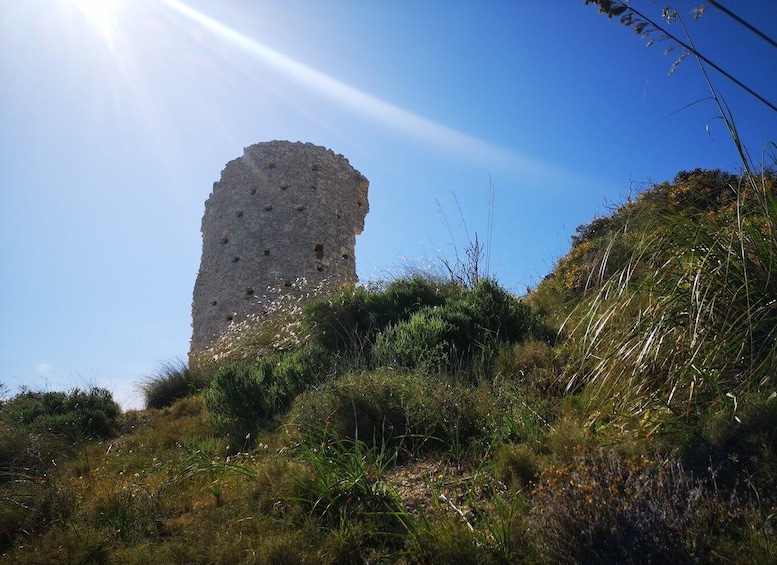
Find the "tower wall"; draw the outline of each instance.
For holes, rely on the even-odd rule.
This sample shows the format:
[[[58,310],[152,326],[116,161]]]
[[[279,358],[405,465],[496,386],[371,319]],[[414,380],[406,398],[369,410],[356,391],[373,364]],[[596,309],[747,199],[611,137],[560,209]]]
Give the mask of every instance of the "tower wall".
[[[263,299],[289,291],[302,278],[310,285],[334,286],[356,281],[355,236],[361,233],[368,210],[368,180],[341,155],[311,143],[271,141],[245,148],[243,156],[228,163],[206,202],[202,225],[202,258],[193,293],[191,356],[211,347],[231,324],[243,321],[263,308]]]

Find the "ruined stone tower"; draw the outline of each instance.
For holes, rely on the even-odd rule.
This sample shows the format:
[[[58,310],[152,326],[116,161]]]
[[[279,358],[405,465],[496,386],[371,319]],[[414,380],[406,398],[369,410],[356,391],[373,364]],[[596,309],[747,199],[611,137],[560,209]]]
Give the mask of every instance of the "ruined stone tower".
[[[355,236],[361,233],[368,208],[367,193],[369,181],[350,165],[346,158],[327,149],[310,143],[273,141],[253,145],[245,149],[243,156],[228,163],[206,202],[201,232],[203,240],[201,264],[194,288],[192,310],[192,335],[190,357],[213,345],[229,326],[261,311],[263,297],[289,289],[300,279],[305,279],[308,285],[335,285],[356,281]]]

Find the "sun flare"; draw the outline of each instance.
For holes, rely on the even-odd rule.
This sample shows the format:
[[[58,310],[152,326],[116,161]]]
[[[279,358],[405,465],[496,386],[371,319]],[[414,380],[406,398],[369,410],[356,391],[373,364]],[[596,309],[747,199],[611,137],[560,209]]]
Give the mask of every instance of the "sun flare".
[[[115,26],[115,21],[116,12],[121,0],[70,0],[89,22],[95,28],[106,37],[110,37]]]

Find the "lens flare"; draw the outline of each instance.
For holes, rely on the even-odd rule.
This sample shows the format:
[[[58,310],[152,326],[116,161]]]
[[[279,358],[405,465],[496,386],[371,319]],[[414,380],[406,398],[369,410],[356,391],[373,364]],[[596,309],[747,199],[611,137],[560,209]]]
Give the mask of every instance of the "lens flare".
[[[513,164],[520,162],[523,167],[536,167],[541,166],[510,151],[410,112],[323,73],[279,52],[191,7],[181,0],[159,0],[164,5],[217,36],[238,47],[258,60],[282,72],[285,76],[330,99],[355,111],[387,128],[395,130],[458,155],[465,155]]]
[[[70,0],[93,27],[107,39],[111,37],[115,28],[115,16],[121,0]]]

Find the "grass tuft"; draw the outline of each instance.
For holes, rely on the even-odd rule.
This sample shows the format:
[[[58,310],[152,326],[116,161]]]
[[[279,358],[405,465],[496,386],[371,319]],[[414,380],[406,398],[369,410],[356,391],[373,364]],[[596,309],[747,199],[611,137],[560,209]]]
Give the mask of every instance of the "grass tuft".
[[[145,399],[145,405],[147,409],[159,409],[171,406],[177,401],[200,392],[207,386],[207,380],[196,371],[191,371],[186,363],[180,360],[166,362],[151,376],[147,378],[140,386]]]

